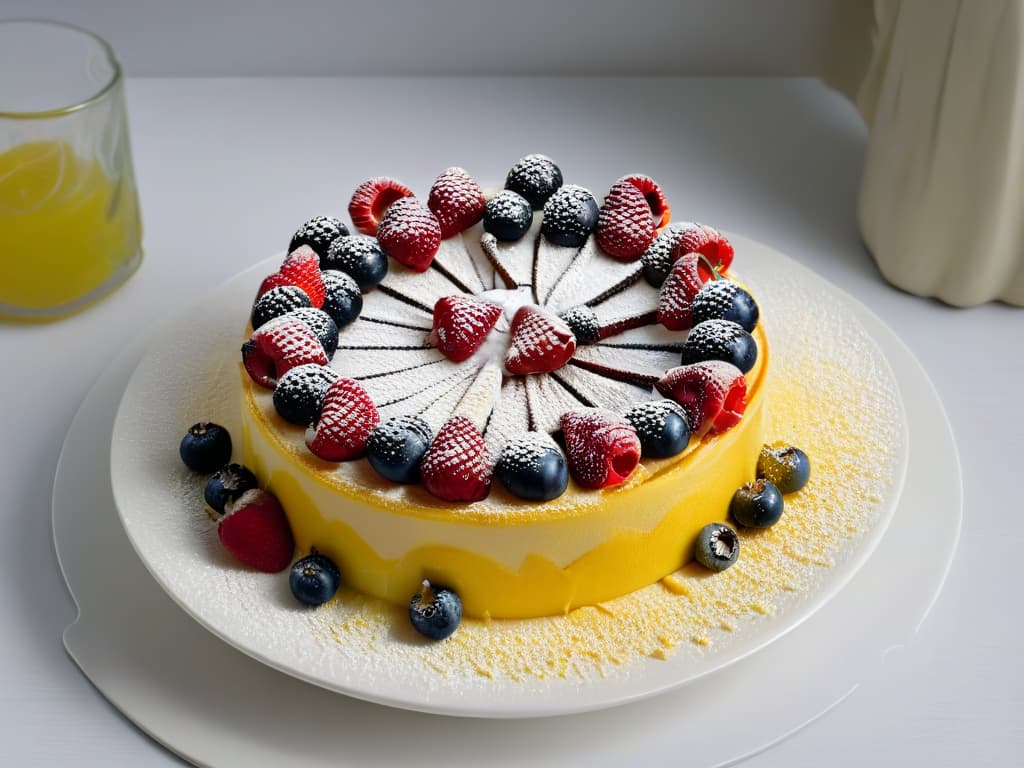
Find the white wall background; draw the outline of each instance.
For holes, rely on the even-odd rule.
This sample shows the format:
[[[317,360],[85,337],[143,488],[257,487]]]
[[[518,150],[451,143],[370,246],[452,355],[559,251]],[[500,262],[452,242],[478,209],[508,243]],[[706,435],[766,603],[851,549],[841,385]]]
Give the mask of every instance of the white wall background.
[[[178,0],[0,0],[0,18],[28,17],[58,19],[84,26],[107,38],[116,49],[129,76],[504,75],[821,75],[834,20],[844,0],[540,0],[292,0]]]

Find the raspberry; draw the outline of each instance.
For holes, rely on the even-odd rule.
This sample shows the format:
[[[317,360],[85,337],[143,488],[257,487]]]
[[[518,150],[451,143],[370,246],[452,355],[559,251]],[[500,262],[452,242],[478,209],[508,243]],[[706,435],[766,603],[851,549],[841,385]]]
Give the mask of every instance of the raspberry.
[[[463,168],[453,167],[443,172],[434,182],[430,190],[427,203],[430,210],[436,215],[441,227],[441,238],[446,239],[467,229],[480,220],[484,212],[486,201],[478,184]]]
[[[422,272],[428,269],[440,247],[442,237],[440,224],[436,216],[419,199],[412,197],[404,197],[392,203],[384,214],[377,231],[378,241],[386,254],[415,271]]]

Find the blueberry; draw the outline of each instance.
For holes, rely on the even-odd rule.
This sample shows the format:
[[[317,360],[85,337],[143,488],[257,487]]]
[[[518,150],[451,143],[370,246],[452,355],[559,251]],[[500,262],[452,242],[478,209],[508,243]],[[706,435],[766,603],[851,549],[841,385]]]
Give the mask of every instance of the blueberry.
[[[364,235],[346,235],[336,239],[331,243],[326,256],[321,258],[321,270],[341,271],[354,279],[360,290],[364,292],[380,283],[389,271],[387,258],[375,237]]]
[[[291,423],[306,427],[318,421],[326,392],[331,383],[339,377],[338,373],[328,366],[311,363],[297,366],[287,371],[278,381],[273,394],[273,403],[279,415]]]
[[[752,528],[763,528],[772,526],[782,517],[784,506],[783,498],[778,488],[771,482],[762,478],[742,486],[736,491],[729,505],[729,513],[741,526]]]
[[[454,591],[444,587],[432,587],[428,580],[424,580],[420,591],[415,594],[411,600],[409,608],[409,614],[412,625],[421,634],[431,639],[442,640],[448,637],[457,629],[462,617],[462,607],[460,599]]]
[[[706,526],[698,533],[695,556],[698,562],[713,571],[722,571],[731,566],[738,559],[740,547],[739,538],[735,530],[727,525],[720,523],[713,523]]]
[[[533,221],[533,213],[529,202],[516,192],[507,189],[499,192],[486,203],[483,218],[483,228],[494,236],[498,241],[514,241],[519,239],[527,233]]]
[[[325,290],[325,299],[322,310],[332,318],[339,329],[344,327],[357,318],[363,308],[363,300],[358,284],[354,278],[343,272],[335,270],[326,270],[321,273]]]
[[[309,297],[301,288],[295,286],[277,286],[268,291],[258,298],[254,304],[251,316],[251,323],[254,330],[271,320],[295,309],[313,306]]]
[[[287,317],[293,317],[301,322],[317,336],[328,358],[333,357],[338,345],[339,336],[338,327],[330,315],[322,310],[310,307],[302,307],[286,313]]]
[[[229,503],[236,501],[244,492],[258,488],[258,482],[256,476],[248,469],[240,464],[232,463],[222,467],[212,475],[204,489],[204,498],[207,505],[219,514],[223,514]]]
[[[232,450],[232,441],[226,428],[211,422],[201,422],[193,425],[182,439],[179,448],[180,457],[187,467],[195,472],[210,473],[229,462]]]
[[[518,194],[525,199],[533,209],[541,209],[552,194],[562,186],[563,180],[562,173],[553,160],[541,154],[532,154],[524,157],[515,163],[507,174],[505,188]]]
[[[569,327],[579,344],[592,344],[600,340],[600,327],[596,312],[592,308],[585,305],[580,305],[567,309],[559,316]]]
[[[810,478],[810,462],[808,456],[800,449],[793,446],[772,446],[764,445],[761,450],[757,464],[757,477],[767,479],[777,487],[780,493],[786,494],[801,490]]]
[[[555,442],[544,433],[529,433],[524,436],[514,438],[505,446],[495,467],[495,474],[508,491],[518,497],[535,501],[548,501],[562,495],[567,488],[569,476],[565,457]]]
[[[691,429],[685,410],[673,400],[656,400],[638,404],[625,413],[625,417],[635,429],[640,440],[642,456],[649,458],[665,458],[677,455],[687,448],[691,434]]]
[[[432,439],[432,432],[425,420],[415,415],[401,415],[392,418],[378,425],[368,436],[366,444],[366,456],[370,464],[380,475],[393,482],[406,484],[418,482],[420,463]]]
[[[328,216],[317,216],[306,221],[295,233],[290,241],[288,251],[290,253],[303,245],[309,245],[322,260],[327,254],[331,243],[340,236],[349,235],[349,231],[339,218]]]
[[[551,243],[569,247],[580,247],[595,228],[597,223],[599,209],[595,198],[588,190],[576,185],[566,185],[558,189],[544,204],[541,231]]]
[[[759,308],[752,296],[735,282],[725,279],[717,279],[704,284],[695,297],[692,304],[692,323],[696,325],[707,320],[718,319],[733,321],[749,332],[753,331],[759,319]]]
[[[690,331],[682,350],[681,361],[684,365],[709,360],[720,360],[731,363],[743,373],[747,373],[755,364],[757,357],[757,345],[752,336],[738,324],[729,320],[713,319],[695,325]]]
[[[289,581],[292,593],[298,601],[311,606],[319,606],[333,598],[339,588],[341,579],[339,570],[331,560],[323,555],[314,553],[295,562],[290,571]]]

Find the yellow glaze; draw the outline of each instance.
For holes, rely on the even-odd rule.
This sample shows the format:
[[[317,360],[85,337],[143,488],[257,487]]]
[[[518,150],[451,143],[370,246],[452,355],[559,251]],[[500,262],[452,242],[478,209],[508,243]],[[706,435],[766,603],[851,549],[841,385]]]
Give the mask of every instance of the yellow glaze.
[[[760,360],[747,375],[747,408],[741,423],[724,433],[697,441],[679,458],[642,463],[624,486],[594,492],[572,484],[562,497],[542,504],[514,499],[496,484],[487,500],[466,506],[439,501],[418,486],[395,486],[379,478],[364,460],[337,465],[319,461],[303,447],[301,429],[286,423],[275,413],[269,391],[258,388],[241,370],[244,460],[281,501],[289,517],[300,554],[315,548],[337,562],[346,585],[404,606],[424,578],[456,589],[467,615],[518,618],[560,614],[623,595],[664,578],[692,558],[697,534],[707,523],[726,520],[728,504],[736,488],[754,478],[757,456],[765,438],[765,384],[769,351],[760,326],[755,331]]]

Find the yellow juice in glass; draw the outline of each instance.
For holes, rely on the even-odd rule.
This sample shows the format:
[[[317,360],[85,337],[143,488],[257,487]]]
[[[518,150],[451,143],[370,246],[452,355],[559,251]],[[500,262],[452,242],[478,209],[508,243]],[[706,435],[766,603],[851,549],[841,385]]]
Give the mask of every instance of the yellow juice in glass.
[[[81,158],[66,141],[46,140],[20,144],[0,153],[0,316],[10,316],[8,310],[28,310],[14,319],[30,319],[32,311],[67,305],[92,293],[122,270],[134,268],[139,258],[140,226],[137,197],[130,172],[112,180],[97,160]]]

